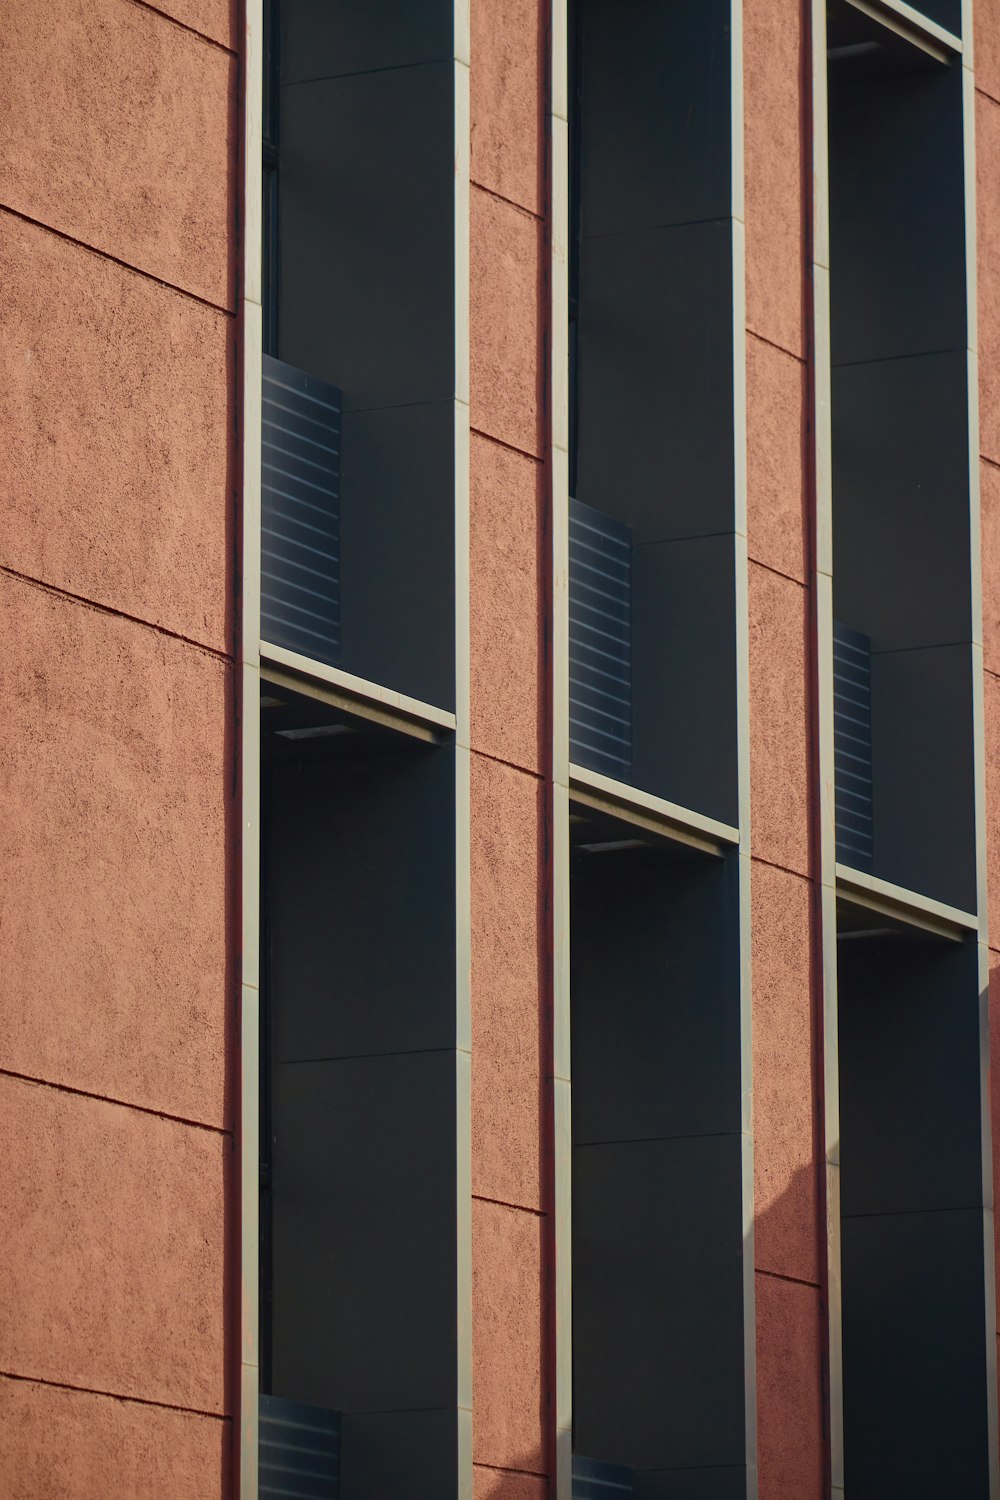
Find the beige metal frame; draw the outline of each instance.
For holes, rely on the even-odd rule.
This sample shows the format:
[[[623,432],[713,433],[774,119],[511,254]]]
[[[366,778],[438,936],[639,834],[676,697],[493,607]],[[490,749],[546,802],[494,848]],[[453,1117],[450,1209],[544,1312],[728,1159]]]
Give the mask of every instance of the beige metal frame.
[[[236,1471],[240,1500],[258,1500],[259,997],[260,685],[261,675],[421,738],[453,737],[456,766],[456,1170],[457,1500],[472,1500],[472,1380],[470,850],[469,370],[469,249],[471,145],[469,0],[454,0],[455,437],[454,441],[455,625],[455,711],[451,713],[260,640],[260,523],[262,295],[262,216],[263,0],[244,0],[243,79],[244,90],[243,195],[245,233],[241,303],[243,472],[240,667],[242,791],[242,973],[239,1062],[240,1260],[240,1389]]]
[[[568,197],[569,181],[568,0],[552,0],[549,109],[551,202],[550,347],[552,578],[553,948],[553,1037],[556,1500],[571,1500],[572,1446],[572,1212],[569,831],[571,801],[593,806],[713,854],[731,853],[739,860],[744,1334],[747,1500],[756,1500],[758,1485],[756,1453],[756,1341],[754,1255],[750,913],[750,779],[747,500],[743,40],[742,0],[731,0],[731,116],[734,498],[739,828],[730,826],[569,762],[569,492]]]
[[[953,35],[901,0],[849,0],[850,4],[943,61],[960,58],[963,80],[969,430],[970,555],[972,614],[974,767],[976,819],[977,911],[969,914],[836,863],[833,725],[833,591],[829,166],[826,32],[828,0],[811,0],[813,365],[814,485],[816,504],[812,581],[815,617],[822,966],[824,1137],[826,1185],[827,1321],[830,1458],[829,1491],[834,1500],[843,1500],[846,1486],[843,1399],[838,1002],[837,997],[837,899],[946,938],[976,940],[979,955],[981,1128],[983,1181],[987,1425],[989,1437],[989,1494],[1000,1497],[1000,1462],[997,1450],[997,1374],[992,1162],[989,1081],[989,967],[987,911],[985,765],[983,720],[977,318],[977,284],[973,40],[973,0],[962,0],[962,38]]]

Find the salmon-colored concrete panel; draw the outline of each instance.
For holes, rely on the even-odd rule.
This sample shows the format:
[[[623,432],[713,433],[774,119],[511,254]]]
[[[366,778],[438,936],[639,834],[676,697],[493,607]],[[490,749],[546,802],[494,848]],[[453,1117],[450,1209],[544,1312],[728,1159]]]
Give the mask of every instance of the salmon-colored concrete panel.
[[[974,56],[976,87],[1000,103],[1000,9],[988,2],[973,4],[974,36]]]
[[[226,47],[235,48],[237,44],[237,0],[143,0],[158,10],[185,26]]]
[[[541,768],[544,715],[544,687],[542,497],[543,472],[537,462],[488,439],[473,435],[471,449],[470,543],[471,639],[471,744],[494,758],[535,771]]]
[[[755,1279],[757,1326],[758,1461],[760,1500],[822,1500],[824,1489],[821,1309],[818,1289],[760,1274]]]
[[[544,1321],[542,1290],[542,1243],[544,1220],[534,1213],[476,1199],[473,1204],[472,1236],[473,1296],[473,1460],[495,1468],[544,1471],[541,1355]]]
[[[536,778],[473,753],[471,788],[472,1031],[472,1181],[474,1195],[540,1208],[541,970],[544,935],[542,908],[544,787]]]
[[[230,404],[233,392],[233,326],[230,317],[8,214],[0,213],[0,318],[6,331],[0,356],[0,489],[6,497],[4,526],[0,530],[0,564],[223,650],[232,595],[230,529],[233,508],[229,480]]]
[[[745,105],[745,194],[747,327],[793,354],[805,356],[805,149],[803,107],[804,94],[804,7],[796,0],[745,0],[743,9]]]
[[[471,195],[470,374],[470,411],[472,427],[526,453],[540,456],[542,436],[541,381],[542,377],[541,226],[531,215],[473,186]]]
[[[750,557],[805,584],[807,576],[805,458],[805,368],[798,360],[750,334],[747,343],[747,392],[748,544]]]
[[[231,1500],[231,1429],[228,1419],[201,1416],[23,1380],[0,1379],[0,1492],[9,1500],[152,1500]]]
[[[980,465],[983,629],[984,665],[990,671],[1000,674],[1000,468],[984,461]]]
[[[802,878],[757,862],[752,871],[753,1054],[755,1202],[755,1259],[757,1267],[802,1280],[819,1282],[820,1225],[817,1171],[816,1080],[811,996],[810,885]]]
[[[544,157],[543,152],[542,108],[545,95],[543,73],[546,52],[543,34],[546,7],[537,0],[496,0],[471,6],[471,171],[473,181],[537,214],[542,211]]]
[[[234,256],[235,58],[145,7],[116,0],[50,0],[8,7],[4,19],[4,45],[0,52],[0,200],[7,206],[217,304],[232,306]]]
[[[226,1136],[128,1108],[8,1077],[0,1077],[0,1136],[4,1143],[4,1212],[0,1219],[0,1344],[7,1373],[212,1413],[225,1410],[225,1168],[232,1146]]]
[[[1000,948],[1000,678],[987,671],[983,677],[984,699],[985,779],[987,819],[986,851],[990,940],[993,947]]]
[[[227,798],[233,794],[228,750],[227,666],[213,656],[141,626],[0,574],[0,699],[4,707],[0,754],[5,816],[0,821],[0,866],[10,899],[0,922],[0,1067],[212,1124],[226,1119],[226,1038],[231,996],[227,993]]]
[[[516,1473],[475,1465],[473,1472],[473,1486],[474,1500],[548,1500],[549,1490],[547,1478],[529,1474]]]
[[[754,856],[803,874],[808,872],[809,802],[809,768],[807,718],[807,593],[800,585],[752,563],[749,572],[751,789],[751,835]]]
[[[1000,464],[1000,173],[996,170],[1000,157],[1000,104],[978,94],[976,111],[978,310],[981,453]]]

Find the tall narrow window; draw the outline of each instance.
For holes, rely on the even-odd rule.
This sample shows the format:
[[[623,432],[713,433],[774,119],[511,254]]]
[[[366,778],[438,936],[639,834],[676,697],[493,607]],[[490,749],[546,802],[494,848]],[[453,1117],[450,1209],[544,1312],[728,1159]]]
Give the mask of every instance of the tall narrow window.
[[[572,499],[580,506],[572,523],[570,564],[572,757],[579,765],[729,823],[737,822],[734,504],[732,231],[728,0],[660,0],[624,7],[613,0],[574,0],[570,7],[572,61],[570,326]],[[583,515],[595,545],[581,546]],[[604,589],[595,550],[608,560]]]
[[[568,670],[571,1142],[566,1142],[572,1201],[572,1492],[575,1498],[693,1494],[716,1500],[750,1494],[754,1476],[752,1244],[743,1238],[749,1215],[750,1147],[741,1105],[749,1088],[741,948],[740,763],[737,707],[738,565],[734,372],[736,230],[733,217],[731,15],[728,0],[576,0],[571,4],[569,345],[570,381]]]
[[[982,997],[976,860],[968,313],[962,59],[925,20],[959,28],[958,3],[930,0],[907,14],[830,0],[828,38],[832,396],[833,663],[838,887],[839,1223],[841,1252],[844,1485],[851,1497],[990,1495],[992,1317],[984,1241]]]
[[[456,142],[470,133],[460,108],[453,0],[376,7],[358,0],[268,0],[264,84],[264,324],[261,501],[261,1164],[259,1472],[261,1500],[450,1500],[471,1473],[462,1275],[459,1162],[468,1156],[467,982],[458,964],[462,851],[456,708],[456,518],[464,395],[457,390],[456,185]]]

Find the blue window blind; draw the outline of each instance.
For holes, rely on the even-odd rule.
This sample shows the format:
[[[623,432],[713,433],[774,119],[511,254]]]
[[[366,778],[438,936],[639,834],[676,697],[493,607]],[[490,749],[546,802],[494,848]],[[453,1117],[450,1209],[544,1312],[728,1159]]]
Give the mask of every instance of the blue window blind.
[[[268,642],[330,664],[337,664],[340,654],[340,456],[341,398],[338,389],[266,354],[263,358],[262,425],[261,636]]]
[[[633,1471],[623,1466],[610,1464],[574,1455],[572,1461],[572,1500],[621,1500],[634,1495],[634,1480]]]
[[[259,1398],[259,1500],[340,1500],[340,1414],[335,1412],[263,1394]]]
[[[873,804],[871,684],[871,642],[866,635],[834,620],[834,728],[836,849],[838,861],[862,871],[871,871],[873,859]]]
[[[577,500],[569,499],[570,754],[575,763],[618,779],[626,779],[631,769],[632,747],[631,597],[632,579],[630,527]]]

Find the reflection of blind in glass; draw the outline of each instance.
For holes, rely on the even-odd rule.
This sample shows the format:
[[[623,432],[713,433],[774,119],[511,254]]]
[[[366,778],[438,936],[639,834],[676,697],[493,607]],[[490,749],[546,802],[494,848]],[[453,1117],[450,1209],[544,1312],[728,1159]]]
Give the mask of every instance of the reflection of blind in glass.
[[[340,1413],[262,1394],[259,1399],[259,1498],[266,1500],[340,1500]]]
[[[629,527],[592,507],[571,498],[569,516],[570,755],[575,763],[619,779],[626,779],[631,768],[632,748],[631,625],[631,533]]]
[[[871,720],[871,644],[867,636],[835,620],[834,625],[834,722],[836,847],[838,861],[859,870],[871,872],[873,857],[872,737]]]
[[[264,641],[334,665],[340,656],[340,534],[339,517],[341,397],[338,389],[264,354],[262,404],[261,636]]]
[[[632,1470],[618,1465],[608,1464],[574,1455],[572,1462],[572,1500],[618,1500],[622,1497],[634,1495],[634,1482]]]

